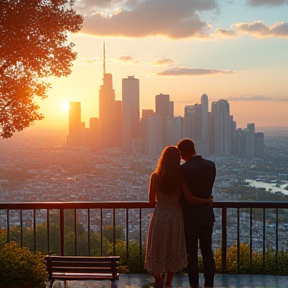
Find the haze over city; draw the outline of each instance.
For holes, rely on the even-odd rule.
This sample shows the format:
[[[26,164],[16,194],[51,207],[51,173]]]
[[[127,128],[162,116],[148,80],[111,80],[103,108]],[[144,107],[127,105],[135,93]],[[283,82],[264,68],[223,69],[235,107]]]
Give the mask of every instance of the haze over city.
[[[71,35],[69,39],[77,45],[73,48],[79,53],[70,76],[52,80],[52,88],[49,92],[49,97],[39,103],[45,119],[36,123],[31,129],[68,129],[67,104],[72,101],[81,102],[82,120],[89,124],[89,117],[99,117],[99,88],[102,84],[103,72],[103,41],[105,37],[106,49],[106,72],[112,74],[116,100],[122,100],[121,89],[122,79],[130,75],[135,75],[140,81],[140,109],[154,109],[155,96],[161,93],[170,95],[170,100],[174,102],[174,115],[183,115],[185,105],[194,105],[205,92],[209,97],[209,111],[212,101],[223,99],[229,100],[231,114],[237,122],[238,127],[245,128],[248,123],[256,123],[258,127],[287,127],[288,95],[287,75],[288,69],[287,46],[288,29],[287,16],[288,8],[287,1],[264,0],[216,1],[176,1],[172,0],[142,1],[84,1],[75,2],[75,9],[84,16],[84,26],[80,33]]]

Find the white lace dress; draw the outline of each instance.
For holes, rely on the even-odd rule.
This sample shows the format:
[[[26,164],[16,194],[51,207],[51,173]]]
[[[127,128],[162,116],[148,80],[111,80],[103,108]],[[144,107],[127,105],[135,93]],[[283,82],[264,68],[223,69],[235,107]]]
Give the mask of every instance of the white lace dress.
[[[178,195],[168,195],[157,193],[157,203],[151,218],[147,238],[145,261],[145,267],[151,274],[172,272],[175,273],[180,271],[187,266],[187,257],[185,239],[183,217]]]

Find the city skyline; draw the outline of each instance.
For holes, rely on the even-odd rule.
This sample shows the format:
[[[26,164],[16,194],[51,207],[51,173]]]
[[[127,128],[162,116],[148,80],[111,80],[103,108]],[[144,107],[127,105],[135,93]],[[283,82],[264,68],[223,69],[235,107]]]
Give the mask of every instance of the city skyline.
[[[49,98],[39,103],[46,118],[34,125],[36,129],[45,128],[67,129],[67,116],[60,106],[68,102],[81,102],[83,107],[83,120],[87,123],[90,116],[98,117],[98,90],[102,80],[103,64],[102,42],[104,37],[106,42],[106,53],[107,71],[112,74],[116,100],[122,100],[121,80],[129,75],[133,75],[140,80],[140,109],[149,109],[154,101],[154,96],[161,93],[169,95],[174,104],[175,115],[183,115],[183,106],[197,104],[199,96],[205,93],[210,97],[209,108],[212,101],[229,100],[231,112],[237,120],[239,127],[244,128],[247,123],[257,123],[257,126],[278,126],[287,127],[288,95],[287,77],[288,67],[287,49],[288,25],[286,20],[288,11],[287,1],[255,0],[226,1],[222,0],[202,1],[149,0],[143,1],[103,1],[75,1],[75,9],[84,16],[84,27],[82,32],[69,37],[76,44],[75,51],[79,53],[71,74],[68,78],[52,79],[52,88],[49,92]]]
[[[81,102],[70,102],[69,119],[69,132],[66,143],[67,147],[88,147],[95,151],[104,150],[108,148],[115,148],[125,153],[142,154],[152,157],[159,156],[164,148],[170,145],[174,145],[184,138],[191,138],[197,146],[197,151],[204,155],[235,156],[248,157],[261,156],[264,151],[264,133],[256,131],[255,123],[247,123],[245,129],[237,128],[237,122],[230,113],[230,106],[228,101],[222,99],[211,103],[211,113],[208,109],[208,97],[205,93],[200,97],[201,104],[189,105],[184,106],[184,116],[174,116],[174,102],[170,100],[170,95],[161,93],[155,96],[155,109],[143,109],[140,119],[139,94],[139,80],[132,75],[122,79],[123,101],[115,100],[113,86],[113,76],[104,69],[103,82],[99,90],[99,118],[95,117],[90,118],[88,128],[81,118]]]

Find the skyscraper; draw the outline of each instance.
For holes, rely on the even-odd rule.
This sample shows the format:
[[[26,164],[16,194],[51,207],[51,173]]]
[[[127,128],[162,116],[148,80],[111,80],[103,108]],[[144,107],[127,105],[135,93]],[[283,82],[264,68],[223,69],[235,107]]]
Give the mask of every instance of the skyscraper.
[[[79,147],[81,144],[81,103],[79,102],[70,102],[69,105],[70,106],[69,113],[69,135],[67,141],[67,145],[71,147]]]
[[[202,139],[203,141],[207,141],[208,139],[208,97],[205,93],[201,96],[201,100],[202,116]]]
[[[253,157],[255,154],[255,125],[254,123],[250,123],[248,124],[247,125],[247,129],[248,133],[247,135],[247,139],[246,146],[247,144],[246,151],[246,156],[251,157]]]
[[[174,102],[172,101],[170,101],[170,96],[167,94],[163,94],[161,93],[155,96],[155,110],[156,116],[160,116],[163,120],[163,118],[173,118],[174,116]]]
[[[148,118],[151,116],[155,116],[155,112],[151,109],[144,109],[142,110],[141,127],[141,133],[142,147],[142,151],[144,154],[148,154],[148,141],[149,137],[148,124]]]
[[[264,152],[264,133],[262,132],[257,132],[259,133],[255,133],[255,156],[262,156],[262,155]]]
[[[155,111],[156,117],[158,117],[160,122],[162,123],[162,135],[159,136],[162,137],[161,143],[162,141],[162,149],[166,146],[171,145],[170,139],[172,138],[169,136],[175,132],[171,131],[170,132],[171,126],[170,120],[174,118],[174,102],[170,100],[170,96],[167,94],[163,94],[161,93],[155,96]]]
[[[198,142],[202,139],[202,109],[201,104],[196,104],[194,105],[188,105],[184,107],[184,129],[185,137],[193,139],[193,141]]]
[[[115,92],[113,88],[112,79],[112,74],[106,73],[105,54],[105,43],[103,43],[104,56],[103,65],[103,85],[101,85],[99,92],[99,133],[100,145],[101,149],[116,147],[119,141],[115,133],[117,120],[116,115]]]
[[[230,138],[231,124],[232,126],[230,115],[230,110],[228,101],[224,100],[220,100],[212,103],[211,111],[212,117],[212,122],[211,120],[212,128],[212,151],[217,155],[229,156],[231,152],[230,146],[231,144]]]
[[[147,155],[149,156],[158,158],[160,156],[164,146],[163,143],[163,123],[160,117],[158,116],[148,116],[147,126]]]
[[[129,76],[126,78],[122,79],[122,150],[125,152],[132,152],[133,141],[139,141],[140,137],[140,128],[139,95],[139,80],[133,76]]]

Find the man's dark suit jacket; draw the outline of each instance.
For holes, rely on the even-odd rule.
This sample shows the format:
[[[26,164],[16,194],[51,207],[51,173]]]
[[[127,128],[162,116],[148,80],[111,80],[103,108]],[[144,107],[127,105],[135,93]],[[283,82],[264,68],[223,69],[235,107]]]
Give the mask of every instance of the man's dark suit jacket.
[[[183,177],[187,184],[191,194],[198,197],[203,198],[209,199],[212,194],[212,190],[216,175],[216,168],[214,162],[203,158],[199,155],[193,157],[188,159],[185,163],[180,166],[180,170]],[[182,196],[181,203],[184,217],[187,219],[189,216],[189,223],[191,220],[191,225],[195,225],[199,227],[213,224],[215,222],[215,218],[212,206],[207,204],[203,205],[197,205],[189,203],[185,198],[183,194]]]

